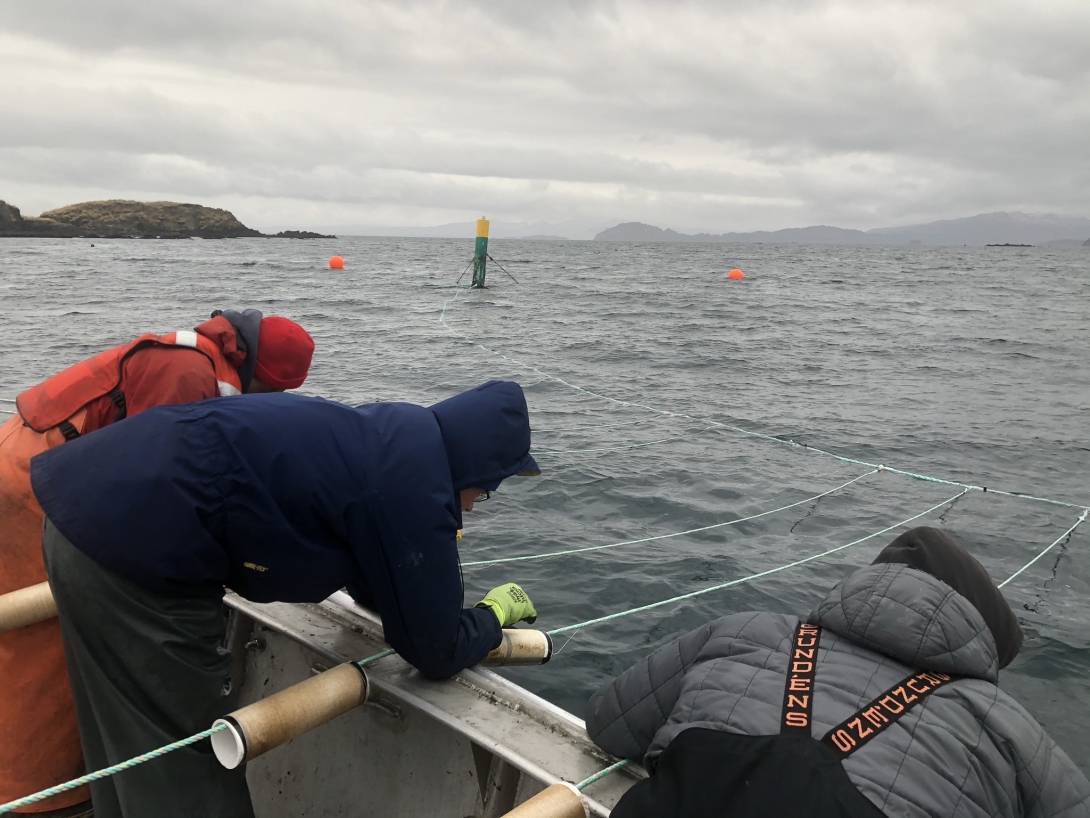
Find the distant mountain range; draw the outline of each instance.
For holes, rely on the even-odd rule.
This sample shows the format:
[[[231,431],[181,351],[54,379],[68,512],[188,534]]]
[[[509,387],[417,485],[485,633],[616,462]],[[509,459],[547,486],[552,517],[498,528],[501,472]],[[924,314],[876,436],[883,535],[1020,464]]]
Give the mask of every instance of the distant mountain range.
[[[864,245],[897,244],[952,245],[1021,244],[1071,246],[1090,246],[1090,219],[1052,214],[1028,214],[1016,212],[996,212],[969,217],[900,227],[879,228],[863,231],[822,225],[769,231],[685,234],[637,222],[623,223],[595,235],[596,241],[668,242],[798,243]]]
[[[570,220],[558,223],[542,222],[512,222],[490,220],[490,238],[501,239],[591,239],[610,222],[603,221],[596,224]],[[463,238],[475,236],[475,221],[469,221],[422,227],[409,226],[377,227],[345,225],[328,225],[321,228],[339,235],[383,236],[398,237]]]

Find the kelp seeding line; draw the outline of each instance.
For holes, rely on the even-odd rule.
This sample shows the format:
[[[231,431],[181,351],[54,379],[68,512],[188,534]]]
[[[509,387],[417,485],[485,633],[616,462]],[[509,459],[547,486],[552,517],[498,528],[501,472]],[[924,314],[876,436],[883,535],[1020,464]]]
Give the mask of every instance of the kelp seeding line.
[[[598,545],[500,558],[464,562],[464,567],[479,567],[525,561],[536,561],[656,542],[735,525],[815,502],[876,474],[890,473],[914,480],[955,487],[959,490],[940,502],[877,531],[851,541],[793,561],[701,589],[549,630],[548,635],[577,634],[579,630],[753,581],[815,561],[863,543],[920,519],[974,491],[1077,510],[1080,514],[1063,533],[997,586],[1004,588],[1058,545],[1069,539],[1090,513],[1090,505],[1062,501],[1020,492],[999,490],[904,470],[838,454],[813,446],[724,422],[660,408],[642,402],[619,399],[579,385],[485,345],[451,325],[447,319],[449,309],[461,294],[461,290],[443,304],[438,320],[449,333],[480,350],[580,394],[623,408],[639,409],[656,417],[628,422],[597,424],[536,431],[562,432],[635,426],[658,419],[679,419],[703,425],[707,429],[720,429],[813,453],[868,469],[854,478],[802,500],[772,508],[745,517],[676,532]],[[148,762],[188,745],[221,735],[231,728],[221,720],[209,729],[112,766],[0,806],[0,813],[8,813],[52,796]],[[558,806],[565,799],[577,798],[582,789],[629,763],[619,760],[576,784],[554,784],[534,799],[551,798]],[[680,439],[676,436],[646,443],[584,449],[535,449],[540,454],[602,453],[647,447]],[[395,654],[389,648],[352,664],[360,668]],[[13,399],[0,398],[0,414],[14,414]]]
[[[870,534],[797,560],[709,587],[551,630],[550,635],[570,632],[749,582],[809,563],[850,548],[906,525],[958,500],[973,491],[1079,510],[1080,514],[1065,532],[997,586],[1003,588],[1055,547],[1069,538],[1090,513],[1090,503],[1079,504],[1018,492],[1001,490],[909,471],[838,454],[812,445],[798,442],[713,419],[661,408],[639,401],[621,399],[585,387],[488,346],[453,326],[448,320],[449,309],[462,294],[460,290],[445,302],[439,316],[440,323],[452,335],[486,353],[504,360],[520,370],[532,372],[545,381],[555,382],[577,393],[620,407],[642,410],[664,419],[671,418],[690,421],[711,428],[723,429],[746,436],[813,453],[870,470],[842,484],[803,500],[737,519],[677,532],[595,546],[500,558],[464,562],[465,568],[544,559],[647,543],[738,524],[819,500],[878,472],[886,472],[919,481],[956,487],[961,490],[927,509]],[[534,450],[539,454],[561,454],[628,450],[680,439],[674,437],[635,445],[569,450]],[[622,423],[594,425],[547,431],[574,431],[627,425]]]

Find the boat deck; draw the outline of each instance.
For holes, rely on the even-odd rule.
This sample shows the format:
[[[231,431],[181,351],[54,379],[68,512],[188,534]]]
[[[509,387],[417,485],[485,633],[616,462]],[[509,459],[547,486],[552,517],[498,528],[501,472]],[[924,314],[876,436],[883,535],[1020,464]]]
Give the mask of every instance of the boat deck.
[[[373,693],[367,703],[247,764],[247,774],[258,818],[289,816],[497,817],[556,781],[579,782],[616,761],[591,743],[581,720],[485,668],[471,668],[444,682],[429,681],[395,654],[366,666]],[[335,665],[368,657],[387,649],[378,618],[340,592],[320,604],[254,603],[229,593],[225,602],[234,611],[230,638],[236,658],[236,698],[240,705],[260,699]],[[626,767],[588,786],[585,792],[592,815],[605,818],[622,794],[644,772]]]

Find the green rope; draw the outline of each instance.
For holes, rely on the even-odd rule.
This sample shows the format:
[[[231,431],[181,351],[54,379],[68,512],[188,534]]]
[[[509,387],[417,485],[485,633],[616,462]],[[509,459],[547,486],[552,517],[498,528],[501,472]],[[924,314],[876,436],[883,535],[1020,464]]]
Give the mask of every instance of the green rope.
[[[529,555],[469,562],[462,563],[464,567],[488,565],[520,561],[544,559],[557,556],[594,551],[650,542],[706,531],[749,521],[819,500],[881,470],[874,469],[827,491],[797,502],[742,518],[674,533],[654,536],[603,545],[572,549]]]
[[[622,760],[611,765],[590,776],[577,784],[574,785],[577,790],[581,790],[616,770],[620,769],[629,764],[629,760]]]
[[[661,416],[691,420],[753,437],[807,450],[845,462],[869,468],[880,468],[878,464],[836,454],[815,446],[747,429],[732,424],[661,409],[634,401],[626,401],[592,391],[486,346],[448,324],[446,318],[447,310],[460,293],[456,294],[444,304],[440,314],[440,323],[453,335],[492,355],[513,363],[518,367],[535,373],[585,395],[620,406],[645,410]],[[886,466],[885,470],[904,476],[923,481],[955,486],[968,490],[985,492],[1083,510],[1088,505],[1059,501],[1018,492],[1010,492],[943,479]]]
[[[810,562],[854,546],[895,529],[935,511],[945,505],[955,502],[967,493],[968,488],[959,493],[911,517],[854,541],[790,563],[703,589],[623,611],[548,631],[552,635],[580,629],[633,614],[698,596],[761,578]]]
[[[32,795],[0,805],[0,813],[9,813],[21,807],[33,804],[53,796],[76,788],[88,783],[108,777],[202,740],[221,730],[226,729],[227,725],[223,724],[201,732],[187,738],[164,746],[139,756],[70,781],[41,791]]]
[[[356,664],[361,667],[396,653],[395,649],[388,649],[379,653],[358,661]]]

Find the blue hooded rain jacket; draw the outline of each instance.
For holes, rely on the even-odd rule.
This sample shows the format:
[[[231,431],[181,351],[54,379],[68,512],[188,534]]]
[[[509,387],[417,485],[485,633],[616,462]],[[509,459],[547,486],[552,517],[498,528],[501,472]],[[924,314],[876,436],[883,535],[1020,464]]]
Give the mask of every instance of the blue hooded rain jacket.
[[[477,662],[501,641],[499,624],[490,609],[465,608],[455,532],[462,526],[458,492],[465,488],[492,484],[518,473],[538,473],[530,452],[530,430],[525,397],[517,383],[493,381],[428,408],[404,403],[382,403],[351,407],[319,398],[282,394],[223,397],[191,404],[157,407],[41,454],[31,461],[32,488],[47,517],[74,546],[105,568],[142,587],[175,596],[221,595],[224,584],[252,601],[319,601],[343,587],[380,614],[388,643],[429,678],[445,678]]]

